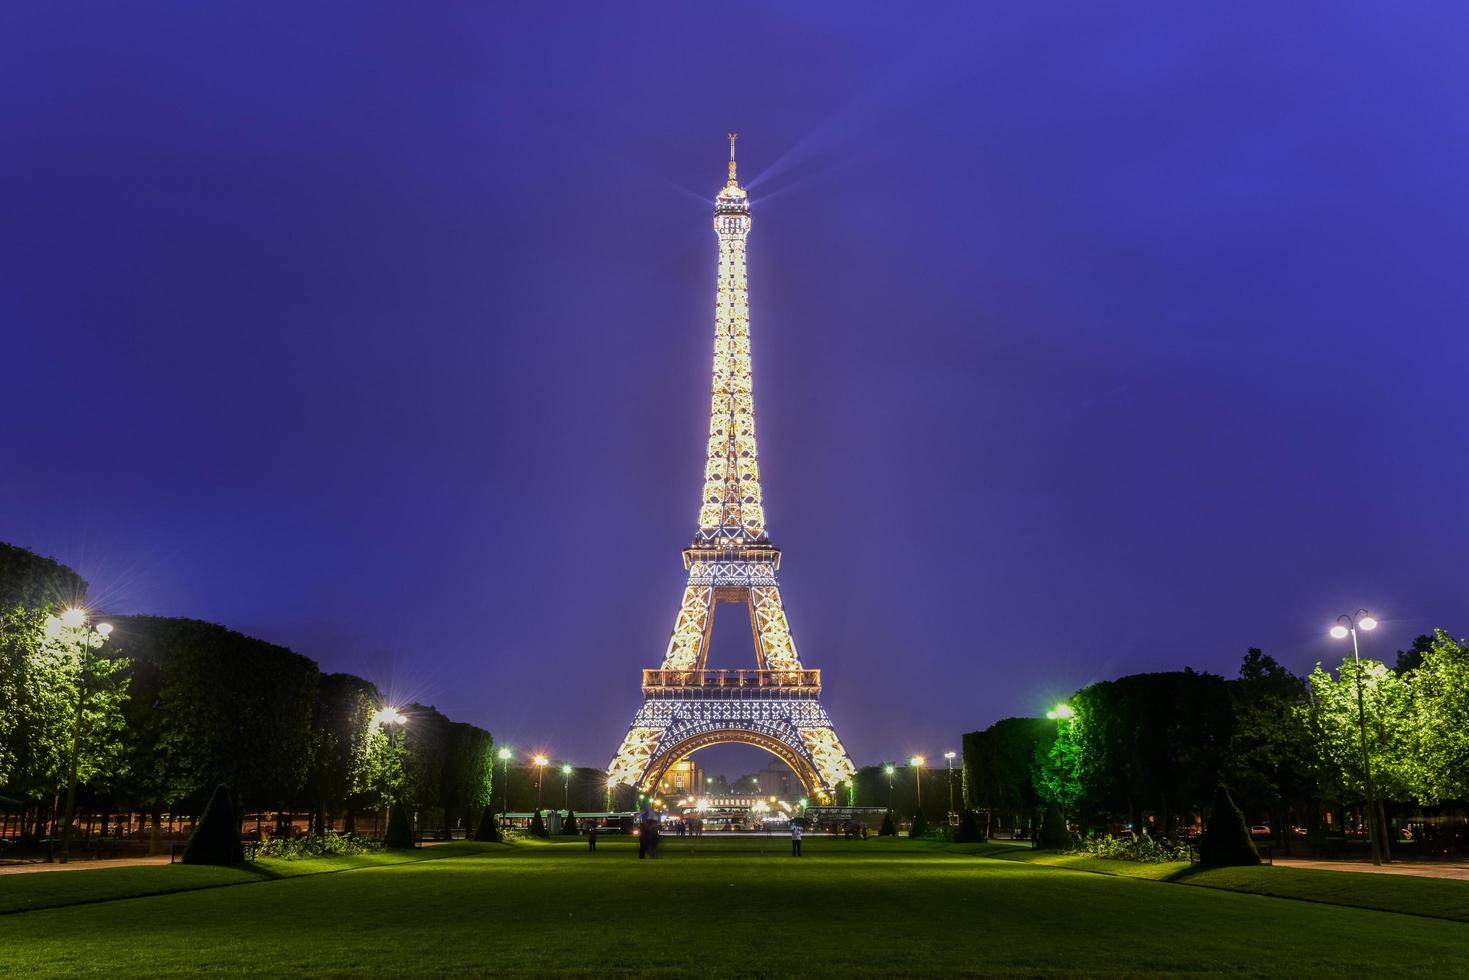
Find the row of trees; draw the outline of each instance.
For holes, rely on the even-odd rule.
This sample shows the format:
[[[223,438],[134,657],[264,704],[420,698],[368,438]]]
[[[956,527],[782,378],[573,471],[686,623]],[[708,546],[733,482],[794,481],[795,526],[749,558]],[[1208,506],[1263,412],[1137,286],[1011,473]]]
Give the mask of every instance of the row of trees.
[[[420,824],[472,825],[493,794],[493,741],[488,731],[446,718],[429,705],[399,706],[407,721],[395,740],[378,723],[385,700],[372,682],[349,674],[323,674],[313,661],[285,648],[201,621],[147,616],[111,617],[107,642],[85,651],[73,642],[73,631],[48,630],[48,618],[83,600],[87,585],[68,568],[23,549],[0,544],[0,791],[24,802],[29,824],[39,836],[64,789],[75,734],[82,805],[106,812],[149,812],[156,829],[161,813],[197,815],[217,785],[228,785],[245,810],[311,814],[318,831],[342,816],[350,830],[357,814],[397,802],[420,813]],[[85,691],[78,731],[78,691]]]
[[[1293,826],[1321,827],[1327,814],[1347,806],[1360,810],[1366,798],[1358,707],[1358,681],[1370,764],[1379,796],[1398,809],[1469,801],[1469,649],[1441,630],[1418,639],[1393,668],[1374,660],[1345,660],[1333,672],[1318,664],[1307,677],[1298,677],[1256,648],[1247,652],[1236,680],[1190,670],[1129,676],[1084,687],[1052,718],[1010,718],[964,737],[964,786],[967,805],[989,810],[993,818],[1028,825],[1040,809],[1053,804],[1088,824],[1126,823],[1136,827],[1150,820],[1156,832],[1172,836],[1182,821],[1204,812],[1222,781],[1251,820],[1267,819],[1278,836]]]

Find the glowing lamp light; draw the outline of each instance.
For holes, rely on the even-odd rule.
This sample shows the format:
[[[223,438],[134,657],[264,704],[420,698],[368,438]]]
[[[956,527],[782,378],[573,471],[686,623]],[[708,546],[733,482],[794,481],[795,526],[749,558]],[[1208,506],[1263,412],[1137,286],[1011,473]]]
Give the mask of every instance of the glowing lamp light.
[[[373,719],[375,724],[386,726],[401,725],[406,723],[407,718],[395,708],[391,707],[385,707],[376,712]]]
[[[534,759],[535,765],[540,766],[545,766],[548,762],[547,758],[541,755],[537,755]]]
[[[1369,614],[1359,619],[1357,624],[1363,631],[1371,631],[1377,627],[1378,621]]]
[[[1330,633],[1331,636],[1337,639],[1345,639],[1349,634],[1349,630],[1344,626],[1339,624],[1331,628]]]
[[[915,756],[910,759],[910,765],[916,767],[922,767],[925,763],[924,757],[920,756]]]
[[[102,623],[97,625],[96,631],[104,637],[109,637],[114,627],[109,623]]]
[[[81,626],[85,621],[85,615],[84,611],[76,607],[72,607],[65,610],[60,617],[61,624],[69,628],[76,628]]]
[[[944,754],[944,758],[952,760],[956,757],[957,753],[953,751],[949,751]]]
[[[891,776],[895,773],[895,767],[891,764],[889,764],[884,767],[884,771],[886,775]]]
[[[512,756],[512,752],[506,748],[501,748],[498,753],[498,758],[504,761],[508,761]]]
[[[1053,720],[1065,720],[1075,717],[1075,710],[1069,705],[1063,703],[1055,706],[1052,710],[1048,711],[1046,717]]]

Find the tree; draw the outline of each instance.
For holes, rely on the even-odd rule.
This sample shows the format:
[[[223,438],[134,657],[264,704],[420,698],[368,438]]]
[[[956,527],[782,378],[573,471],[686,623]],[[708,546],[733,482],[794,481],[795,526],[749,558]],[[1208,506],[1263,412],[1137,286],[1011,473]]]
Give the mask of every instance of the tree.
[[[1410,798],[1408,755],[1413,723],[1408,682],[1378,661],[1363,658],[1359,663],[1351,659],[1342,660],[1335,678],[1318,663],[1308,678],[1310,696],[1301,713],[1324,766],[1321,772],[1324,793],[1345,800],[1366,800],[1357,688],[1360,676],[1362,715],[1365,720],[1367,754],[1379,799],[1402,800]]]
[[[955,835],[955,841],[959,843],[968,843],[981,842],[986,839],[978,823],[977,816],[973,809],[966,807],[963,811],[960,822]]]
[[[500,842],[502,838],[497,817],[493,807],[486,805],[483,810],[479,825],[475,834],[475,841]]]
[[[1260,864],[1260,859],[1250,835],[1249,828],[1242,813],[1231,798],[1225,786],[1221,783],[1217,787],[1206,830],[1199,843],[1200,864],[1214,867],[1251,865]]]
[[[1469,648],[1440,629],[1435,634],[1409,679],[1412,696],[1411,751],[1408,763],[1408,781],[1421,802],[1432,804],[1445,800],[1469,800]]]
[[[1064,813],[1057,802],[1051,801],[1046,808],[1039,834],[1038,842],[1040,849],[1061,850],[1070,847],[1072,842],[1071,836]]]
[[[545,838],[549,836],[541,811],[538,807],[534,812],[529,831],[530,835],[540,838]]]
[[[881,836],[896,837],[898,832],[896,825],[892,818],[892,813],[889,809],[885,814],[878,833]]]
[[[926,836],[929,831],[929,826],[927,818],[923,809],[916,810],[910,826],[910,838],[920,838]]]
[[[1039,799],[1033,777],[1033,766],[1038,744],[1055,737],[1055,722],[1041,718],[1009,718],[997,722],[981,732],[972,732],[963,736],[965,798],[971,805],[987,809],[992,820],[1003,821],[1003,826],[1016,827],[1022,819],[1036,822]]]
[[[384,847],[391,849],[411,849],[414,845],[414,838],[412,826],[405,805],[401,802],[395,801],[389,804],[389,814],[387,826],[384,838]]]
[[[313,804],[315,831],[320,834],[336,812],[359,801],[359,787],[369,763],[373,732],[372,718],[383,701],[375,684],[350,674],[335,673],[321,676],[313,712],[312,763],[306,783],[307,799]]]
[[[1307,798],[1316,786],[1316,761],[1311,752],[1311,736],[1300,709],[1306,702],[1308,691],[1305,679],[1295,676],[1257,648],[1250,648],[1242,662],[1238,680],[1229,684],[1236,719],[1225,767],[1234,790],[1231,796],[1250,811],[1268,813],[1277,838],[1288,848],[1292,836],[1291,801]]]
[[[1401,650],[1397,652],[1395,671],[1400,675],[1407,674],[1418,669],[1422,663],[1425,655],[1434,647],[1435,637],[1425,634],[1421,634],[1414,639],[1408,650]]]
[[[228,788],[221,784],[215,790],[189,841],[182,859],[184,864],[233,865],[244,863],[244,856],[239,835],[239,817],[236,812]]]

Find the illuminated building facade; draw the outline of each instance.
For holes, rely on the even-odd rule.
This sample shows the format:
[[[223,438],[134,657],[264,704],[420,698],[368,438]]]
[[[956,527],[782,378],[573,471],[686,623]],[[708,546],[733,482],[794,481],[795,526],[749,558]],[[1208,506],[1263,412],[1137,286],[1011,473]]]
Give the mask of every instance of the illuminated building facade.
[[[813,799],[825,799],[855,771],[820,701],[820,671],[802,667],[785,613],[777,580],[781,554],[768,537],[756,446],[747,294],[746,243],[751,223],[748,196],[736,177],[735,134],[730,134],[728,181],[715,200],[714,223],[719,250],[709,435],[698,530],[683,556],[688,580],[661,668],[643,670],[644,703],[608,769],[609,784],[630,784],[646,792],[660,787],[664,773],[707,745],[736,742],[763,747],[796,771]],[[716,603],[741,603],[748,609],[754,642],[756,670],[716,670],[706,665]]]

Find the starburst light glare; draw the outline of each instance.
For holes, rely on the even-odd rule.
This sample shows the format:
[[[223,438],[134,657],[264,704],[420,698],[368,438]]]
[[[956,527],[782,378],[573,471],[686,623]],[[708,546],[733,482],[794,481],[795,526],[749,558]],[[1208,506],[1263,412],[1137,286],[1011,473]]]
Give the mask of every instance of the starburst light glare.
[[[81,626],[85,621],[86,617],[85,612],[81,609],[76,607],[72,607],[65,610],[60,617],[60,622],[65,626],[69,628],[76,628]]]

